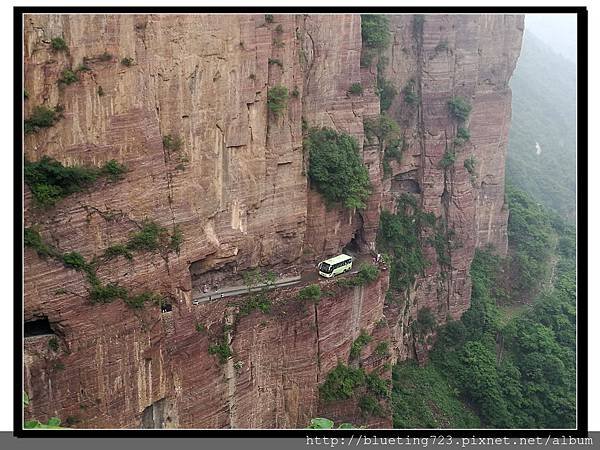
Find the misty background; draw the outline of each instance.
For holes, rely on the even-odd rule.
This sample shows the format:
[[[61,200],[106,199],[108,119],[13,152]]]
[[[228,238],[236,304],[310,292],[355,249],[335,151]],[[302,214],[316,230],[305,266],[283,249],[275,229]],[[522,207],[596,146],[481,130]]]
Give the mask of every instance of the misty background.
[[[525,30],[521,54],[511,81],[513,110],[507,164],[507,184],[516,186],[531,194],[537,200],[574,224],[576,211],[576,91],[577,27],[575,14],[527,14],[525,20]]]

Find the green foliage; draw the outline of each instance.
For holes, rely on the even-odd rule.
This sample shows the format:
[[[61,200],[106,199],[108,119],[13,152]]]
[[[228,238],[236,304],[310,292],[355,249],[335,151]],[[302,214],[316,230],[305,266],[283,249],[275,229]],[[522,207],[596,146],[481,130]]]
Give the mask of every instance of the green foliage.
[[[111,181],[115,182],[122,179],[127,170],[126,166],[117,162],[116,160],[112,159],[104,164],[101,170],[101,173],[107,176]]]
[[[298,295],[299,300],[305,300],[309,301],[313,303],[318,303],[320,299],[322,294],[321,289],[319,284],[311,284],[299,290]]]
[[[125,300],[128,298],[128,294],[127,289],[121,286],[117,283],[110,283],[103,285],[98,282],[97,283],[93,283],[90,289],[90,300],[94,303],[109,303],[116,299],[121,299]]]
[[[379,342],[374,351],[376,355],[382,356],[384,357],[389,356],[389,342],[383,341],[384,342]]]
[[[358,273],[355,278],[358,282],[358,285],[362,285],[370,283],[376,280],[379,276],[379,271],[378,267],[370,264],[363,264],[360,268]]]
[[[210,345],[208,350],[209,354],[217,356],[221,364],[225,364],[230,357],[233,356],[233,352],[227,341],[225,337],[221,341],[214,344]]]
[[[375,119],[364,119],[364,127],[366,138],[370,141],[373,137],[377,138],[382,150],[388,142],[399,139],[400,135],[400,129],[396,121],[386,114],[381,114]]]
[[[371,192],[371,187],[368,172],[361,160],[358,149],[358,144],[354,137],[344,133],[340,133],[328,128],[311,129],[304,141],[304,146],[309,154],[309,176],[315,187],[325,198],[330,203],[341,203],[348,209],[365,208],[367,199]]]
[[[58,341],[56,337],[51,337],[48,342],[48,346],[53,352],[57,352],[59,350],[60,346]]]
[[[72,268],[79,271],[87,271],[91,269],[85,259],[80,253],[76,252],[70,252],[62,255],[62,260],[65,266]]]
[[[373,395],[367,394],[361,397],[358,404],[359,408],[364,415],[369,416],[375,416],[384,417],[385,415],[384,411],[379,402]]]
[[[416,276],[423,273],[428,264],[422,250],[421,234],[424,228],[435,224],[435,218],[430,214],[425,214],[418,208],[415,199],[406,193],[398,201],[397,214],[392,214],[384,209],[380,216],[380,226],[377,238],[377,246],[382,252],[391,255],[391,270],[390,279],[391,287],[397,291],[406,291],[413,285]]]
[[[419,102],[419,97],[416,90],[416,83],[414,79],[410,79],[403,88],[402,90],[404,102],[408,105],[415,105]]]
[[[523,45],[515,71],[510,83],[513,92],[512,101],[512,118],[509,137],[507,164],[507,181],[525,191],[541,204],[552,209],[573,223],[575,219],[576,203],[576,64],[560,55],[532,34],[526,31],[523,37]],[[536,143],[540,149],[538,154]]]
[[[348,90],[349,93],[353,95],[362,95],[363,91],[363,87],[361,83],[353,83]]]
[[[333,428],[334,424],[332,420],[324,418],[313,418],[310,422],[309,429],[329,429]]]
[[[47,128],[52,126],[59,121],[62,116],[61,113],[62,109],[57,107],[57,108],[52,109],[42,105],[34,108],[32,114],[29,118],[24,120],[24,130],[25,134],[33,133],[39,131],[40,128]]]
[[[460,144],[461,145],[462,145],[470,139],[471,135],[470,136],[470,131],[466,128],[462,127],[458,127],[457,134],[456,138]],[[456,139],[455,142],[456,144]]]
[[[297,86],[296,85],[291,93],[292,97],[297,98],[299,97],[300,93]]]
[[[480,424],[478,417],[457,398],[456,392],[444,377],[443,373],[431,364],[421,368],[413,361],[407,361],[394,367],[392,372],[393,386],[391,402],[394,428],[478,428]]]
[[[46,424],[42,423],[37,420],[32,420],[24,422],[24,429],[60,429],[64,427],[60,427],[61,421],[58,417],[51,417]]]
[[[183,244],[183,234],[178,224],[177,226],[176,224],[170,238],[169,248],[179,254],[181,247],[182,242]]]
[[[127,249],[131,250],[148,251],[153,251],[158,250],[161,246],[161,242],[165,239],[167,232],[165,228],[150,220],[143,220],[140,231],[132,234],[127,243]]]
[[[443,156],[439,163],[440,167],[446,169],[451,166],[453,165],[456,160],[456,155],[454,151],[452,150],[446,150],[446,151]]]
[[[555,246],[555,239],[551,215],[531,197],[524,192],[509,185],[506,190],[510,212],[508,224],[508,233],[512,246],[516,247],[512,259],[511,270],[519,275],[513,287],[519,292],[525,293],[535,291],[548,277],[550,273],[550,257]]]
[[[416,40],[422,39],[423,29],[423,27],[425,19],[424,15],[420,14],[417,14],[413,16],[413,38]]]
[[[381,49],[387,48],[391,40],[391,34],[389,30],[389,20],[388,16],[379,14],[361,14],[361,32],[363,45],[370,48]]]
[[[180,136],[176,135],[166,134],[168,135],[163,136],[163,146],[166,150],[171,151],[180,151],[183,146],[183,140]]]
[[[105,251],[103,255],[107,260],[113,259],[119,256],[122,256],[131,261],[133,257],[132,253],[128,250],[127,246],[122,244],[115,244],[108,247]]]
[[[249,296],[247,300],[239,307],[238,316],[243,317],[251,314],[254,310],[259,309],[263,313],[268,314],[271,310],[271,302],[264,292]]]
[[[130,57],[125,57],[121,60],[121,64],[127,67],[131,67],[134,63],[134,59]]]
[[[475,157],[472,155],[465,159],[464,164],[465,169],[467,170],[469,174],[474,175],[475,171],[476,161]]]
[[[202,333],[206,332],[206,326],[202,324],[198,323],[196,323],[195,328],[197,332]]]
[[[63,37],[55,37],[51,39],[51,46],[54,51],[67,51],[68,47]]]
[[[273,58],[269,58],[268,60],[268,64],[271,65],[277,65],[281,68],[283,68],[283,64],[281,60]]]
[[[265,14],[264,18],[267,23],[272,23],[274,20],[274,16],[271,14]]]
[[[353,343],[351,347],[350,354],[350,359],[355,359],[359,357],[363,347],[367,345],[373,338],[363,330],[361,330],[361,333]]]
[[[324,402],[328,402],[347,399],[352,397],[355,390],[365,384],[365,374],[363,370],[349,367],[339,363],[328,375],[324,384],[319,387],[320,397]]]
[[[380,99],[380,107],[381,111],[387,111],[390,107],[394,98],[398,93],[395,87],[391,82],[387,80],[382,76],[378,74],[377,79],[377,94]]]
[[[60,199],[66,196],[79,191],[93,183],[98,178],[100,171],[95,167],[73,166],[64,166],[59,162],[44,155],[41,160],[34,162],[25,161],[24,175],[25,181],[29,186],[36,201],[41,205],[52,206]]]
[[[74,72],[69,68],[62,70],[59,80],[58,81],[58,82],[64,84],[69,85],[78,81],[79,81],[79,79],[76,73]]]
[[[58,252],[52,247],[46,244],[43,240],[40,234],[37,229],[33,228],[24,228],[24,245],[34,249],[40,257],[57,256]]]
[[[431,332],[435,329],[436,325],[436,321],[435,317],[430,308],[426,307],[422,308],[418,311],[417,318],[411,325],[411,329],[416,336],[422,337]]]
[[[459,96],[455,96],[449,100],[447,104],[452,117],[461,122],[465,122],[468,118],[472,108],[467,99]]]
[[[287,108],[287,104],[289,96],[287,87],[278,85],[272,87],[268,90],[267,101],[267,105],[270,111],[278,118]]]
[[[162,300],[162,296],[156,293],[147,291],[134,296],[127,296],[124,300],[125,304],[131,308],[138,309],[143,307],[146,302],[150,302],[156,304],[161,304]]]

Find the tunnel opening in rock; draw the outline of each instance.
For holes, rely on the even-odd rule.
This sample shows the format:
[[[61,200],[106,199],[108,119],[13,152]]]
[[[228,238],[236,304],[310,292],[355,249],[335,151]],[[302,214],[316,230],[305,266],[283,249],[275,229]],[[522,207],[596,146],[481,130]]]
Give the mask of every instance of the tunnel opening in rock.
[[[416,180],[417,176],[417,170],[415,169],[405,172],[401,173],[397,175],[392,178],[391,183],[390,191],[394,194],[412,193],[417,194],[421,194],[421,188],[419,182]]]
[[[355,256],[361,253],[367,246],[364,236],[363,219],[361,215],[357,213],[357,217],[359,221],[359,226],[354,233],[351,239],[342,249],[342,253],[350,255]]]
[[[171,303],[164,303],[162,304],[161,305],[161,313],[171,312],[173,308]]]
[[[52,328],[48,319],[45,315],[44,317],[34,320],[24,322],[24,338],[30,337],[48,335],[54,335],[56,334]]]

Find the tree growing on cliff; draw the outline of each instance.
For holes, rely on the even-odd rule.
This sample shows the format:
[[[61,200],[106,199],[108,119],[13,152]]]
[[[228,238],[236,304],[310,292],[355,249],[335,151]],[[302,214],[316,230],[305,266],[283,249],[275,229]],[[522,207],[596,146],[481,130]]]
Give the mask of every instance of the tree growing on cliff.
[[[304,146],[309,155],[309,176],[315,187],[325,198],[330,203],[342,203],[347,209],[366,208],[366,202],[371,192],[371,187],[368,172],[360,159],[358,143],[355,138],[345,133],[339,133],[334,130],[325,127],[320,129],[316,128],[310,130],[304,142]]]
[[[361,32],[363,44],[368,47],[372,48],[381,49],[386,48],[389,44],[391,39],[391,35],[389,31],[389,19],[386,15],[376,14],[363,14],[361,17]]]
[[[448,107],[451,115],[457,120],[463,122],[467,120],[472,108],[468,101],[464,97],[456,96],[451,98],[448,102]]]
[[[289,98],[288,90],[285,86],[277,85],[270,88],[268,92],[267,99],[267,105],[270,111],[277,117],[279,117],[287,107],[288,98]]]

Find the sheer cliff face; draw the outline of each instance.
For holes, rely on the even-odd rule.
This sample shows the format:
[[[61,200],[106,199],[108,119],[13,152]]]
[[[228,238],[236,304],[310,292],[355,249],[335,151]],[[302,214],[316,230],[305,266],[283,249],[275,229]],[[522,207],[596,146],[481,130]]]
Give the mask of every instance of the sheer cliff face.
[[[25,187],[25,225],[37,225],[44,239],[64,252],[77,251],[90,260],[112,244],[123,243],[142,220],[150,219],[171,230],[177,224],[185,237],[179,254],[136,254],[132,261],[122,257],[100,265],[97,274],[103,282],[119,282],[135,293],[149,289],[169,296],[174,310],[163,314],[156,305],[133,311],[121,302],[91,305],[84,276],[52,259],[42,259],[30,247],[25,249],[25,321],[47,316],[61,347],[57,352],[48,348],[49,335],[25,339],[25,388],[32,400],[26,414],[39,420],[52,416],[76,418],[83,427],[302,427],[319,414],[363,424],[353,402],[325,406],[318,400],[318,386],[339,360],[347,362],[351,344],[363,328],[377,339],[362,352],[362,366],[383,371],[388,358],[378,358],[372,350],[379,339],[393,342],[391,361],[408,357],[415,349],[406,329],[420,307],[429,306],[443,322],[448,314],[457,318],[468,308],[470,293],[468,271],[475,247],[491,244],[505,250],[507,210],[504,206],[504,162],[510,114],[510,91],[507,84],[519,54],[523,18],[511,16],[425,16],[421,28],[414,30],[414,16],[391,16],[392,41],[386,75],[400,90],[411,77],[419,84],[420,102],[409,109],[398,95],[389,112],[399,122],[409,144],[400,164],[393,162],[391,179],[383,177],[382,158],[376,146],[364,144],[363,119],[379,114],[379,100],[374,92],[375,68],[360,68],[361,38],[359,15],[275,15],[272,24],[262,15],[91,15],[71,16],[39,15],[25,17],[25,117],[38,105],[64,105],[64,117],[52,127],[25,136],[24,155],[32,161],[48,155],[66,164],[102,164],[114,158],[128,167],[125,179],[115,183],[100,181],[85,192],[69,196],[50,209],[38,208]],[[338,252],[353,239],[363,249],[374,248],[381,207],[392,209],[394,195],[414,191],[425,209],[445,218],[454,233],[450,268],[439,267],[434,248],[425,248],[431,264],[411,294],[411,307],[401,313],[383,305],[388,283],[386,274],[367,286],[343,289],[330,284],[331,295],[316,305],[299,306],[293,290],[279,291],[272,314],[256,312],[239,319],[229,337],[235,355],[224,365],[208,352],[242,299],[192,305],[192,278],[210,282],[255,266],[278,270],[299,269]],[[319,194],[310,188],[306,175],[307,156],[302,151],[303,120],[310,126],[328,126],[356,136],[374,187],[366,210],[355,212],[325,206]],[[454,95],[466,96],[474,107],[467,125],[472,136],[451,170],[440,170],[439,161],[457,129],[448,116],[446,102]],[[267,91],[278,84],[294,92],[282,117],[274,117],[267,109]],[[79,72],[79,81],[68,86],[56,83],[63,69],[83,63],[92,70]],[[183,148],[175,152],[163,148],[163,135],[181,135]],[[49,41],[63,35],[70,51],[52,52]],[[478,160],[473,179],[462,164],[470,154]],[[362,96],[348,96],[347,89],[358,81],[366,88]],[[371,426],[390,426],[389,419],[370,418]],[[135,59],[131,67],[119,63],[125,56]]]

